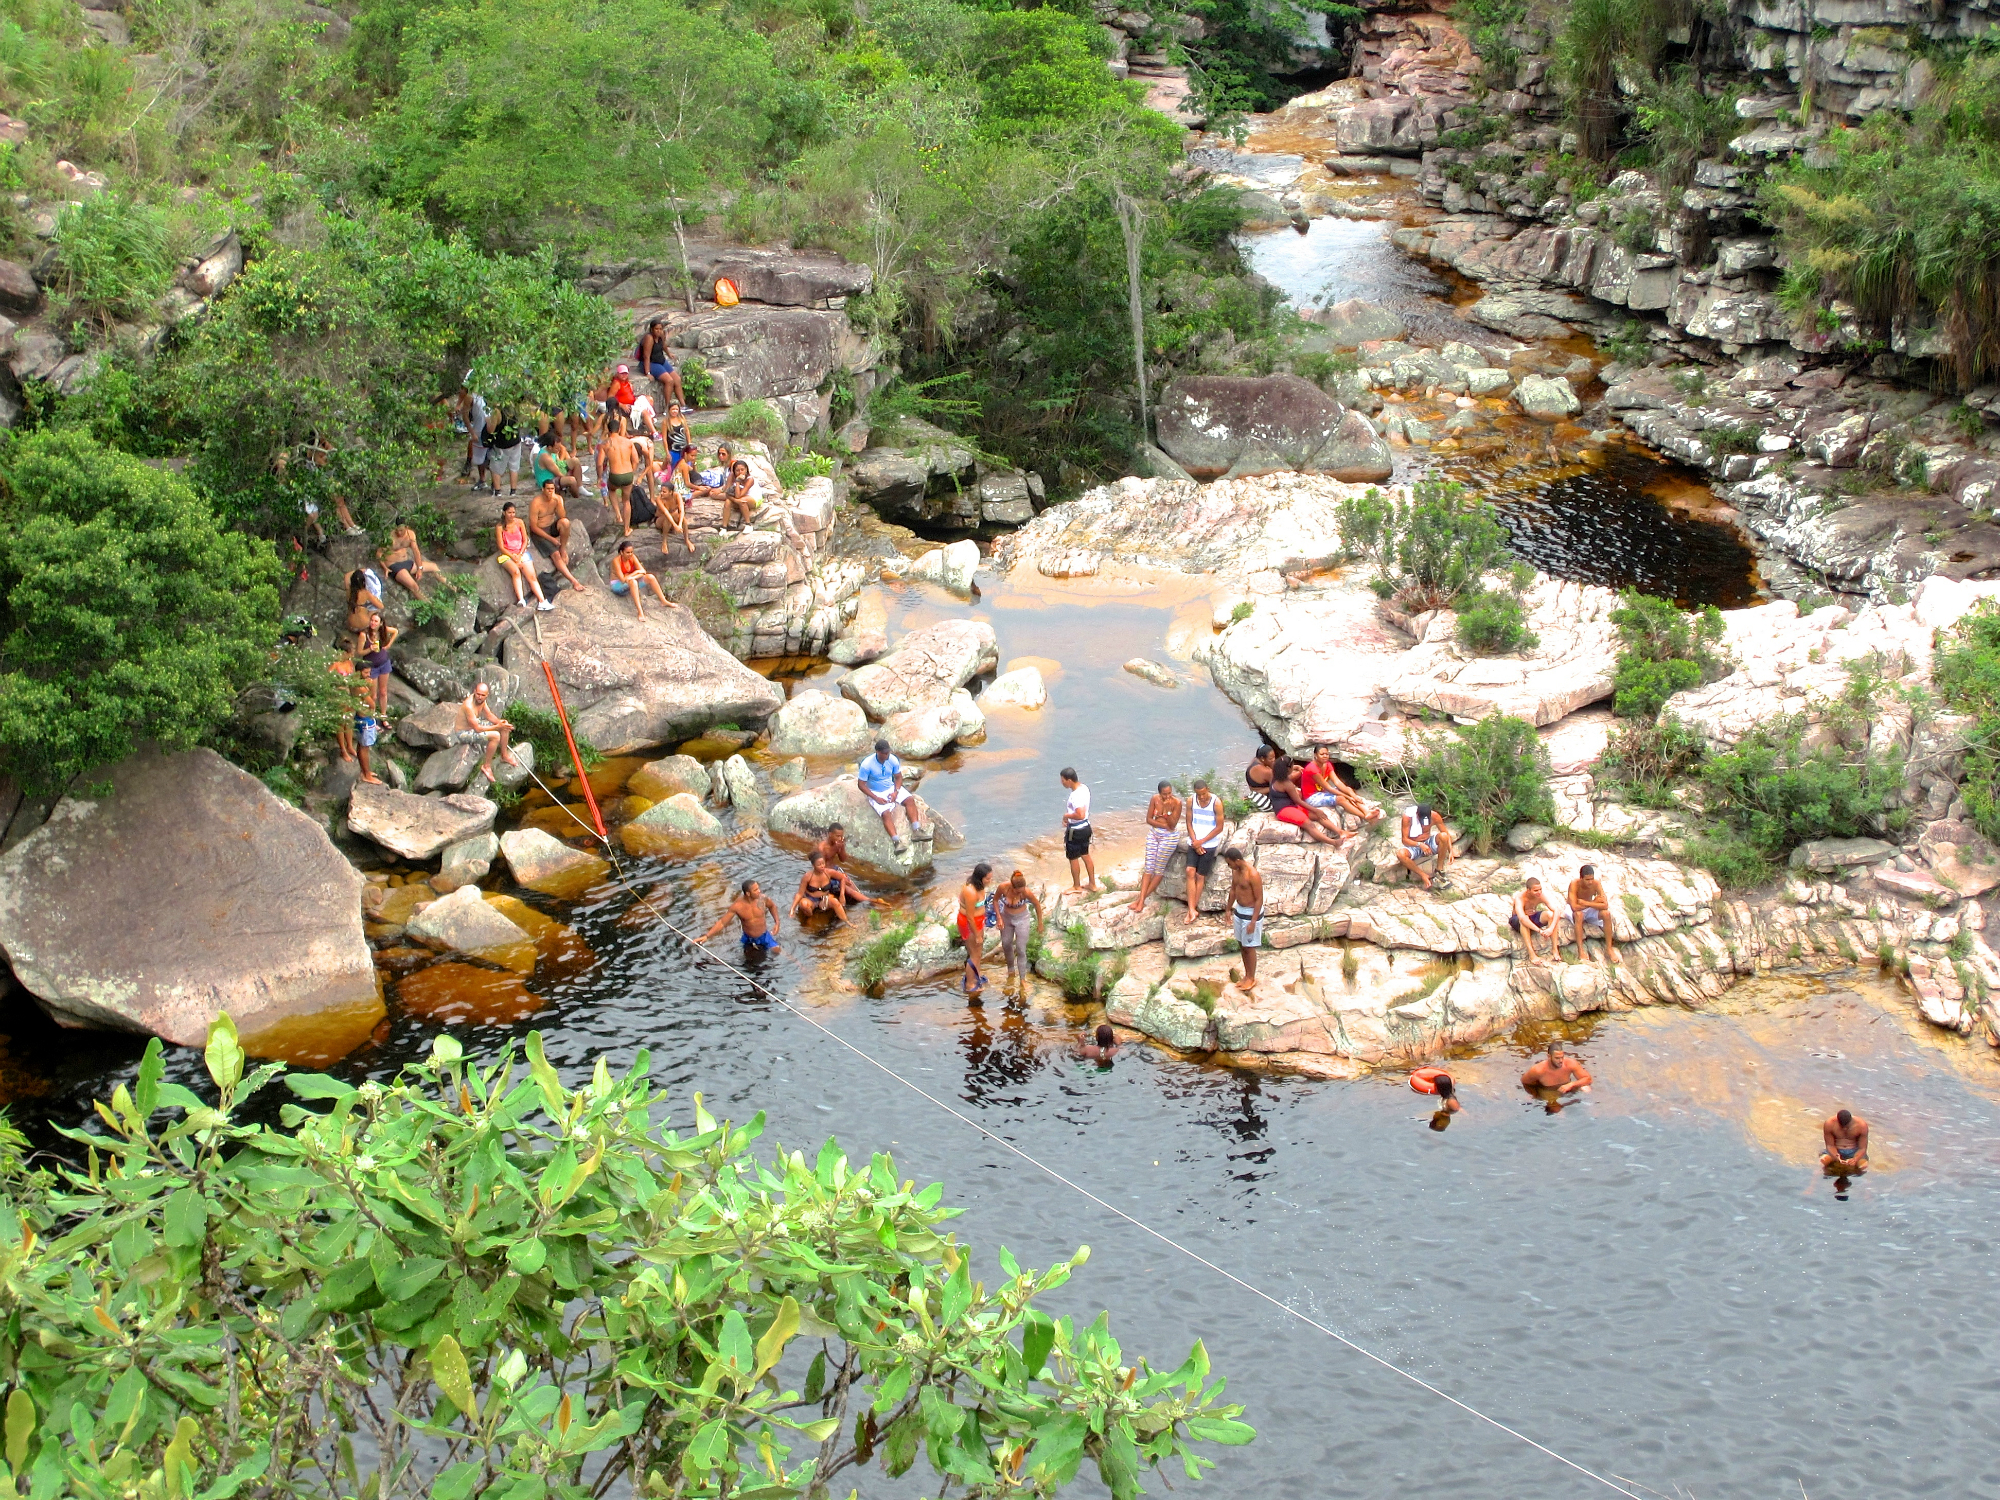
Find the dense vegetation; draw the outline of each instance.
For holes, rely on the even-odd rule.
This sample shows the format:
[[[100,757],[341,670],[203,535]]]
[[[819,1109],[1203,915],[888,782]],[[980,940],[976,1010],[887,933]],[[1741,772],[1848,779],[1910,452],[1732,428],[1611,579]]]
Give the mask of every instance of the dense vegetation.
[[[1433,804],[1457,835],[1469,837],[1477,853],[1486,854],[1511,828],[1520,823],[1555,824],[1557,816],[1550,785],[1551,765],[1548,753],[1532,723],[1506,715],[1492,715],[1469,726],[1423,737],[1420,752],[1401,768],[1377,768],[1373,773],[1379,782],[1398,797]]]
[[[80,513],[59,524],[60,496],[14,492],[18,528],[0,562],[0,611],[17,623],[0,649],[0,771],[53,787],[143,734],[173,745],[223,735],[230,703],[274,643],[279,555],[296,567],[312,508],[331,522],[337,496],[377,539],[437,473],[448,404],[466,378],[498,405],[548,411],[585,390],[626,333],[576,278],[586,264],[640,258],[673,265],[692,235],[828,249],[872,264],[876,287],[847,310],[904,378],[880,396],[883,412],[940,419],[1061,486],[1125,469],[1142,438],[1127,265],[1137,263],[1145,362],[1155,386],[1178,370],[1270,370],[1296,357],[1300,324],[1239,272],[1236,197],[1178,176],[1182,133],[1105,67],[1105,33],[1080,0],[1044,5],[994,0],[355,0],[331,10],[294,0],[152,0],[129,8],[130,48],[103,45],[69,0],[0,0],[0,107],[26,125],[26,140],[1,147],[0,253],[37,265],[55,327],[86,363],[66,389],[28,381],[20,428],[85,433],[98,450],[173,463],[176,480],[112,461],[78,483],[121,496],[103,515],[151,517],[170,498],[182,530],[117,554],[117,582],[24,633],[18,621],[81,585],[75,546],[103,545]],[[1223,111],[1283,97],[1266,64],[1297,69],[1307,14],[1349,15],[1341,4],[1202,0],[1185,42],[1166,18],[1147,46],[1198,52],[1197,75]],[[204,315],[162,331],[177,274],[235,228],[247,266]],[[119,670],[55,671],[66,652]],[[857,399],[837,376],[830,396],[843,418]],[[101,191],[71,185],[78,170],[102,174]],[[739,413],[737,429],[776,421],[762,410]],[[154,579],[154,557],[190,577]]]
[[[85,1172],[25,1160],[22,1140],[0,1121],[0,1341],[8,1381],[0,1487],[9,1495],[224,1497],[232,1494],[582,1500],[622,1483],[639,1495],[794,1497],[838,1493],[927,1463],[939,1493],[1051,1495],[1089,1464],[1117,1500],[1211,1466],[1196,1448],[1251,1440],[1198,1343],[1177,1370],[1157,1371],[1122,1352],[1102,1315],[1086,1325],[1039,1309],[1089,1253],[1037,1273],[1000,1250],[995,1282],[978,1281],[935,1185],[918,1191],[885,1155],[855,1164],[836,1146],[752,1156],[763,1125],[714,1121],[696,1096],[689,1135],[657,1124],[666,1103],[643,1072],[566,1088],[531,1034],[525,1057],[475,1067],[445,1035],[425,1062],[385,1085],[294,1074],[276,1123],[245,1107],[284,1070],[251,1073],[225,1016],[206,1047],[214,1103],[167,1081],[159,1042],[101,1112]]]

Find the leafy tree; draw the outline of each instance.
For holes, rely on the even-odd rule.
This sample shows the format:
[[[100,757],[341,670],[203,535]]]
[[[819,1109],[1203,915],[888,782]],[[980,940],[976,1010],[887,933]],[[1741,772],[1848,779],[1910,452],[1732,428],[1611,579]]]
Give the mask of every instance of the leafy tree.
[[[1614,669],[1614,713],[1629,718],[1653,718],[1674,694],[1720,677],[1729,670],[1729,661],[1719,648],[1726,629],[1720,612],[1713,604],[1685,614],[1669,601],[1627,590],[1608,618],[1618,629],[1622,644]]]
[[[1024,126],[1043,129],[1081,124],[1107,114],[1127,112],[1137,107],[1134,86],[1113,78],[1104,64],[1108,49],[1102,28],[1056,9],[1004,10],[991,16],[984,27],[975,71],[996,129],[1009,130]]]
[[[0,767],[36,790],[55,790],[85,770],[120,760],[148,739],[173,750],[197,744],[230,716],[236,691],[267,654],[276,630],[278,564],[268,544],[223,529],[205,501],[179,476],[98,444],[74,429],[42,431],[14,441],[0,458]]]
[[[402,22],[401,91],[380,133],[380,186],[397,201],[421,206],[491,246],[516,248],[564,240],[611,241],[672,226],[680,204],[714,182],[730,181],[768,147],[788,159],[798,148],[779,106],[787,103],[764,36],[713,11],[668,0],[515,0],[503,6],[448,0]]]
[[[384,210],[365,219],[329,218],[320,224],[325,242],[310,248],[277,247],[248,266],[176,358],[170,378],[181,423],[191,430],[195,475],[233,521],[268,533],[297,528],[308,502],[327,508],[334,494],[346,495],[361,515],[387,513],[435,459],[440,404],[471,370],[474,386],[496,404],[549,409],[586,387],[624,338],[616,313],[606,304],[559,277],[548,260],[483,254],[461,237],[441,237],[409,215]]]
[[[946,1233],[938,1186],[915,1190],[883,1155],[855,1164],[831,1140],[817,1153],[749,1154],[763,1127],[714,1121],[696,1095],[692,1135],[655,1125],[664,1103],[643,1072],[614,1079],[602,1059],[586,1088],[566,1088],[531,1034],[524,1074],[511,1052],[490,1068],[466,1064],[454,1038],[437,1037],[429,1059],[387,1085],[294,1074],[277,1121],[245,1104],[284,1071],[272,1064],[244,1078],[244,1055],[226,1016],[212,1027],[205,1056],[217,1103],[167,1082],[157,1041],[87,1135],[91,1170],[27,1170],[16,1137],[0,1140],[0,1351],[13,1384],[5,1421],[9,1491],[103,1499],[140,1494],[586,1499],[621,1483],[640,1495],[799,1497],[834,1494],[871,1463],[897,1478],[924,1458],[943,1490],[1047,1497],[1071,1482],[1087,1459],[1117,1500],[1139,1495],[1142,1472],[1175,1462],[1190,1479],[1211,1465],[1197,1447],[1251,1441],[1199,1344],[1171,1373],[1125,1357],[1102,1316],[1084,1326],[1034,1305],[1066,1282],[1087,1251],[1045,1272],[1024,1270],[1002,1249],[995,1282],[974,1281],[969,1250]]]

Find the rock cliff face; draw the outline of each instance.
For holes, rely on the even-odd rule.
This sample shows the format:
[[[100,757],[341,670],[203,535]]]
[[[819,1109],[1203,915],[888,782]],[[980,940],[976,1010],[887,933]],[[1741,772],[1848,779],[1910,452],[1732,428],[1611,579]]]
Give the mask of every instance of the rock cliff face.
[[[1554,33],[1564,9],[1532,8],[1528,19],[1493,37],[1495,57],[1481,60],[1457,20],[1393,4],[1374,4],[1355,30],[1352,79],[1290,105],[1268,128],[1311,125],[1337,145],[1316,178],[1310,161],[1281,187],[1311,211],[1354,212],[1352,203],[1311,201],[1313,184],[1331,174],[1414,172],[1419,196],[1437,212],[1395,232],[1400,246],[1473,280],[1482,292],[1467,316],[1513,338],[1550,339],[1581,332],[1613,345],[1622,362],[1604,369],[1606,412],[1653,446],[1711,474],[1754,532],[1792,565],[1771,571],[1779,587],[1889,597],[1930,575],[1985,576],[2000,566],[2000,537],[1988,523],[2000,467],[2000,385],[1958,391],[1938,360],[1950,352],[1947,331],[1914,325],[1872,329],[1839,302],[1827,317],[1802,320],[1779,303],[1780,247],[1756,208],[1760,180],[1772,164],[1821,150],[1830,130],[1922,101],[1935,76],[1929,53],[1987,35],[2000,21],[1988,0],[1731,1],[1695,64],[1708,84],[1734,86],[1740,129],[1717,155],[1692,163],[1683,182],[1627,170],[1600,188],[1574,168],[1579,143],[1556,84]]]

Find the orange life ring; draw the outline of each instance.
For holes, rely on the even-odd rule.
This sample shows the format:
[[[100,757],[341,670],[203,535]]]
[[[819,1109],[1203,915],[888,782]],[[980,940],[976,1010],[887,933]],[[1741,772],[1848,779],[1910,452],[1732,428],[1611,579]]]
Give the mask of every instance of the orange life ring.
[[[734,307],[740,302],[740,290],[734,280],[726,276],[717,278],[714,285],[714,300],[719,307]]]
[[[1440,1067],[1424,1067],[1413,1071],[1409,1077],[1409,1085],[1415,1091],[1426,1094],[1436,1094],[1436,1079],[1449,1076],[1448,1070]]]

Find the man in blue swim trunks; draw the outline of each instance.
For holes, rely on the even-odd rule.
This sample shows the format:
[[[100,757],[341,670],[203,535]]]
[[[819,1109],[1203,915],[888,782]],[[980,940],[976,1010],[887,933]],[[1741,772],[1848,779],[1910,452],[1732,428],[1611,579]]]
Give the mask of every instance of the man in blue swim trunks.
[[[1846,1174],[1860,1174],[1867,1170],[1868,1121],[1856,1116],[1848,1109],[1843,1108],[1823,1123],[1823,1140],[1826,1150],[1821,1159],[1822,1166]]]
[[[733,916],[741,925],[741,945],[746,954],[753,950],[781,952],[775,936],[780,921],[778,911],[771,898],[763,894],[757,881],[751,879],[743,881],[739,895],[698,941],[705,943],[722,931]]]

